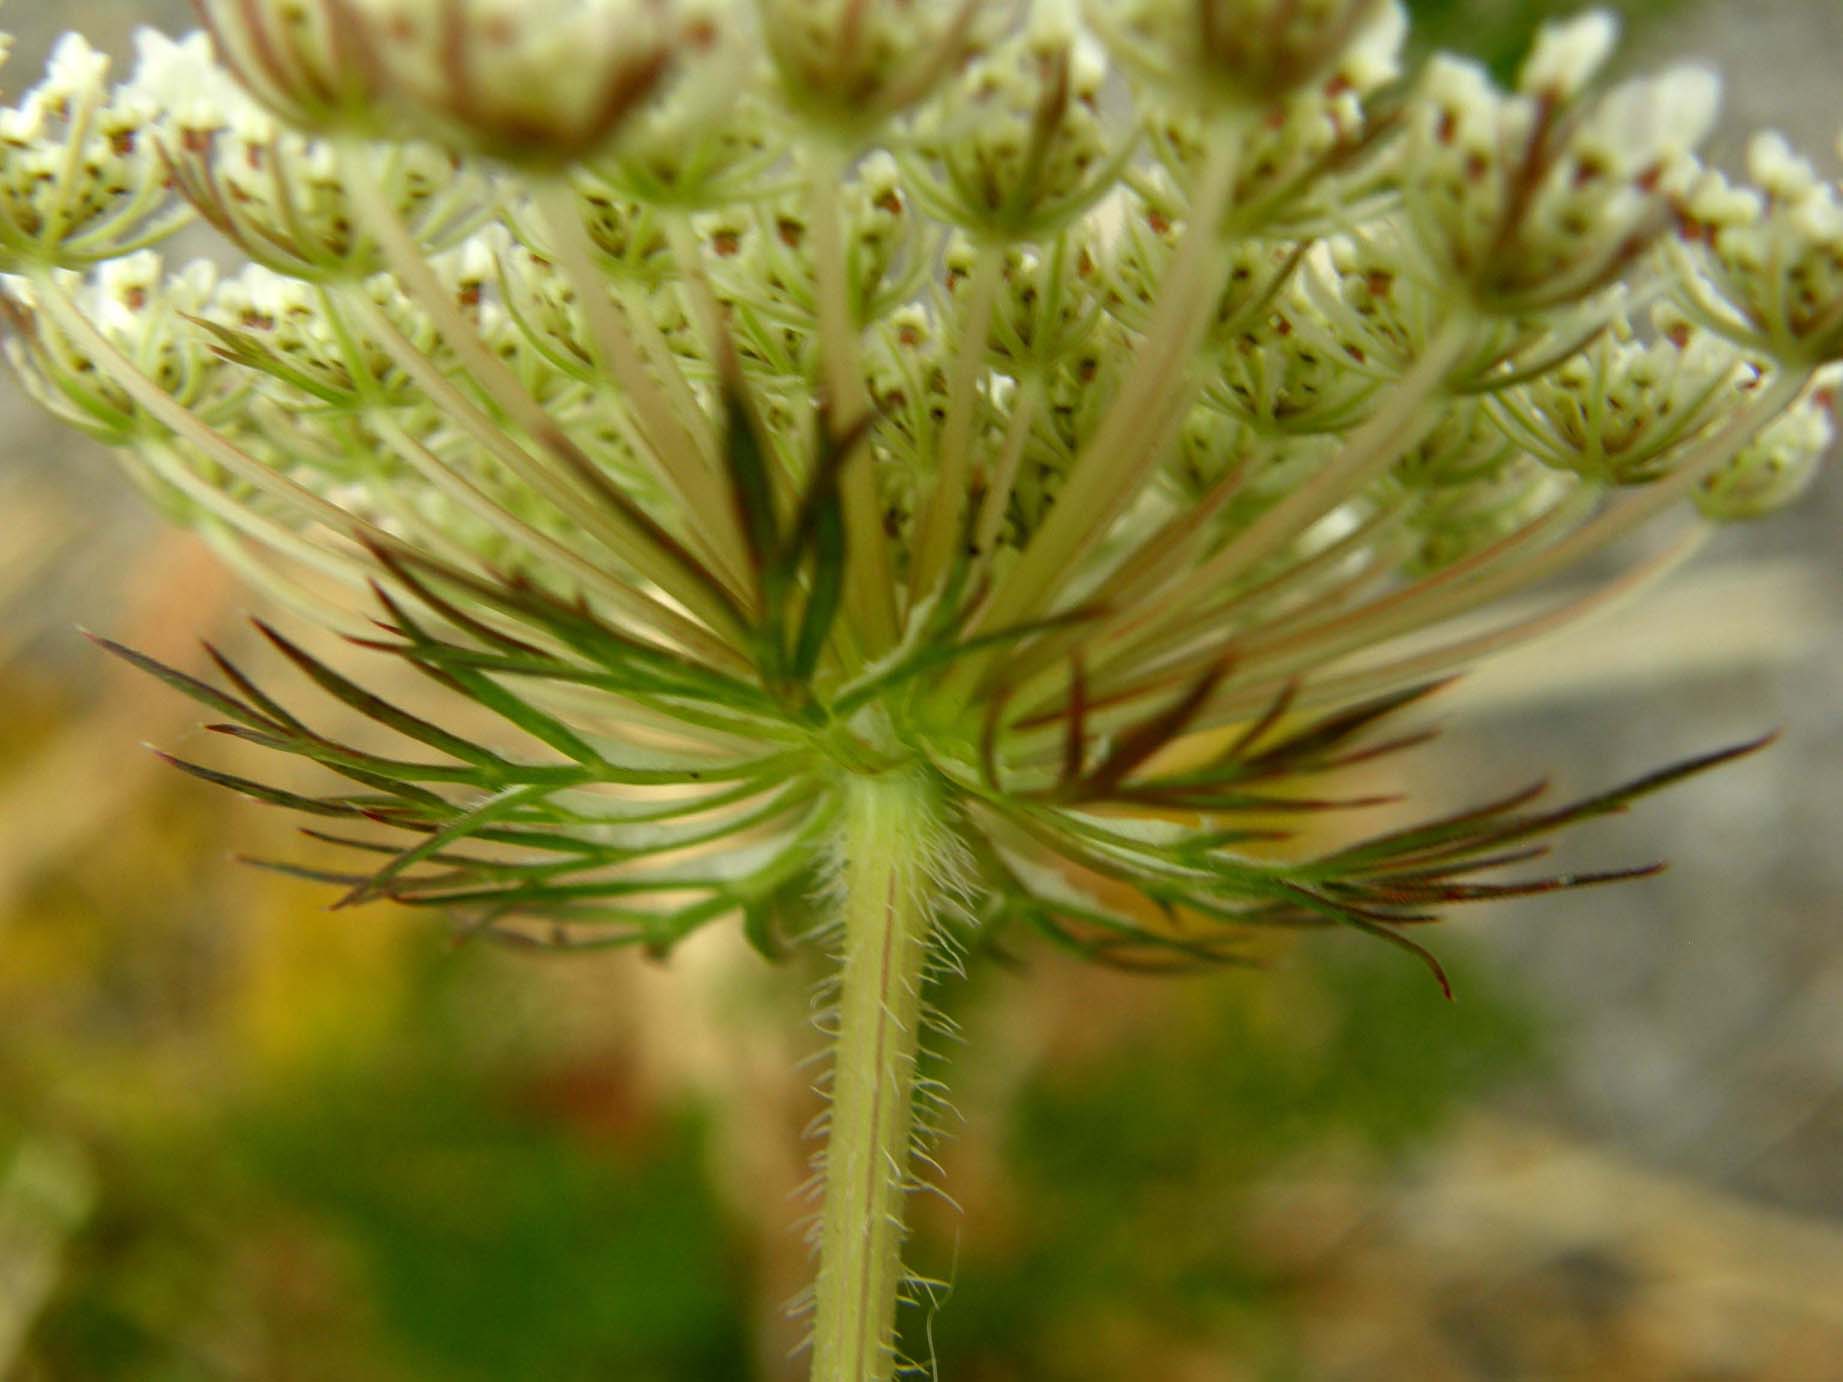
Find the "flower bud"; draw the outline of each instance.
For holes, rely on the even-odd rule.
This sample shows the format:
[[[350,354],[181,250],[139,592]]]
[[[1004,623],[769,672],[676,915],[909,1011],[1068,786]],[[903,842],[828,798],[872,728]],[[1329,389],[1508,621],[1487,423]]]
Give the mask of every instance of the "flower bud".
[[[1617,17],[1604,10],[1594,10],[1562,23],[1544,26],[1519,71],[1517,84],[1519,91],[1557,104],[1571,100],[1581,93],[1610,57],[1618,36]]]
[[[1452,489],[1491,481],[1517,460],[1518,450],[1493,420],[1486,404],[1476,397],[1460,396],[1448,400],[1425,435],[1390,468],[1389,484],[1409,493]]]
[[[1738,371],[1730,354],[1706,334],[1688,333],[1640,344],[1627,329],[1604,333],[1588,349],[1524,385],[1494,395],[1489,406],[1508,436],[1543,463],[1598,483],[1622,486],[1644,484],[1664,477],[1703,430],[1737,402]]]
[[[1100,110],[1102,62],[1091,41],[1080,42],[1066,29],[1040,26],[979,59],[916,117],[909,132],[916,154],[904,163],[909,182],[925,211],[981,237],[1039,239],[1068,223],[1113,186],[1132,142],[1107,129]]]
[[[810,362],[816,346],[816,268],[809,202],[791,195],[764,206],[753,219],[729,214],[699,218],[707,239],[718,251],[709,273],[719,300],[788,328],[788,357]],[[864,325],[913,300],[925,283],[931,257],[913,252],[916,219],[905,195],[897,163],[889,152],[879,151],[862,159],[840,191],[848,307],[854,320]]]
[[[178,403],[214,423],[232,423],[244,390],[189,317],[205,309],[217,277],[208,262],[194,261],[173,277],[165,277],[159,255],[144,250],[99,266],[86,280],[64,271],[58,275],[60,286],[105,340],[137,370]],[[127,446],[172,435],[169,426],[154,417],[120,385],[118,366],[60,327],[56,316],[42,308],[31,284],[9,284],[6,312],[14,329],[6,344],[9,358],[35,399],[65,423],[111,446]]]
[[[1422,577],[1454,565],[1525,526],[1557,501],[1568,487],[1560,475],[1526,460],[1509,462],[1487,479],[1469,484],[1419,490],[1407,513],[1406,528],[1411,544],[1403,564],[1404,575]]]
[[[1806,490],[1835,437],[1833,410],[1837,371],[1823,372],[1827,382],[1771,422],[1748,445],[1702,481],[1693,496],[1696,507],[1705,517],[1722,522],[1757,518],[1783,508]]]
[[[1683,242],[1679,286],[1685,307],[1696,319],[1746,349],[1764,354],[1794,369],[1843,359],[1843,187],[1827,182],[1776,133],[1764,133],[1751,141],[1747,168],[1758,190],[1734,186],[1715,172],[1706,174],[1682,197],[1679,221]]]
[[[158,109],[134,88],[108,89],[108,59],[76,34],[67,34],[56,44],[45,76],[17,105],[0,111],[0,271],[37,267],[81,268],[145,249],[174,232],[188,219],[188,212],[172,203],[158,152],[147,135]]]
[[[686,211],[713,210],[760,198],[782,156],[770,138],[771,108],[752,88],[748,68],[757,56],[749,46],[754,39],[733,22],[719,26],[712,20],[711,53],[698,52],[696,66],[684,60],[674,66],[658,97],[635,110],[603,153],[589,160],[583,172],[611,193],[634,202]]]
[[[404,129],[511,163],[565,164],[593,151],[653,93],[679,50],[698,47],[709,31],[703,22],[682,29],[671,11],[640,0],[201,0],[201,9],[222,62],[254,98],[295,130],[376,138],[398,137]]]
[[[1396,0],[1104,0],[1089,7],[1090,20],[1121,62],[1153,88],[1187,94],[1192,102],[1212,108],[1240,106],[1264,110],[1295,92],[1326,85],[1366,93],[1394,78],[1406,29],[1406,17]]]
[[[763,39],[774,66],[780,97],[792,113],[852,145],[860,144],[892,116],[922,100],[981,47],[985,32],[1004,16],[970,0],[761,0]]]
[[[1095,250],[1073,234],[1044,254],[1017,245],[1005,250],[985,347],[992,366],[1009,376],[1040,375],[1084,347],[1100,318]],[[950,322],[961,319],[978,253],[969,240],[956,237],[945,252],[946,289],[957,310],[948,314]],[[971,343],[951,339],[951,348],[956,351]]]
[[[1347,349],[1311,327],[1316,314],[1307,295],[1296,288],[1279,294],[1250,321],[1244,312],[1240,328],[1212,333],[1213,357],[1205,374],[1204,397],[1263,435],[1283,437],[1341,433],[1357,425],[1370,411],[1384,376],[1354,360]],[[1285,271],[1285,251],[1268,249],[1257,273],[1271,282]]]
[[[1478,66],[1442,56],[1430,64],[1410,113],[1403,196],[1424,253],[1486,315],[1511,316],[1555,311],[1589,299],[1616,282],[1668,225],[1669,195],[1689,184],[1696,170],[1691,153],[1710,128],[1719,91],[1713,74],[1690,66],[1618,87],[1593,105],[1581,105],[1582,88],[1611,37],[1609,26],[1590,17],[1540,38],[1518,94],[1503,93]]]

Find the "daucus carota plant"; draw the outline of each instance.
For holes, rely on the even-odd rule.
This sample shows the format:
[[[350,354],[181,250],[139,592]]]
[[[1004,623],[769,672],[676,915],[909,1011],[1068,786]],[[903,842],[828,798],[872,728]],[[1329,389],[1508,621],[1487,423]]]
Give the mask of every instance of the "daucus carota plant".
[[[285,605],[427,678],[458,715],[403,708],[264,625],[280,657],[379,731],[346,743],[213,651],[214,681],[108,646],[209,708],[224,733],[326,769],[324,796],[180,763],[197,776],[314,816],[349,870],[298,869],[366,899],[439,909],[473,936],[525,946],[670,948],[699,927],[736,920],[763,953],[816,942],[839,955],[824,1011],[833,1049],[817,1220],[812,1369],[829,1382],[892,1376],[905,1196],[916,1183],[936,1094],[915,1072],[930,983],[1009,927],[1027,926],[1093,960],[1150,970],[1239,963],[1261,929],[1348,927],[1437,963],[1410,934],[1446,905],[1627,877],[1520,875],[1551,833],[1744,750],[1724,750],[1558,809],[1523,791],[1444,818],[1314,849],[1276,844],[1275,821],[1373,804],[1339,780],[1426,737],[1382,728],[1447,674],[1581,613],[1677,560],[1711,524],[1766,512],[1797,493],[1829,439],[1827,377],[1843,354],[1843,203],[1779,140],[1756,142],[1747,187],[1698,165],[1717,85],[1697,67],[1596,91],[1615,26],[1597,13],[1544,32],[1509,92],[1450,57],[1401,72],[1402,12],[1389,0],[1182,0],[931,4],[849,0],[200,0],[206,32],[176,42],[150,33],[125,84],[76,36],[0,123],[0,244],[13,364],[40,402],[124,454],[147,491]],[[1555,579],[1647,524],[1676,536],[1588,594],[1552,595]],[[153,247],[191,219],[209,223],[247,264],[167,269]]]

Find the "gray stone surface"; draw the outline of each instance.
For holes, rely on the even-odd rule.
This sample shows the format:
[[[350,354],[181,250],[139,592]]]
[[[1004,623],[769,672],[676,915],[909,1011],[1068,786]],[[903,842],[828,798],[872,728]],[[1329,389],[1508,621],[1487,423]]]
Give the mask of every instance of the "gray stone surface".
[[[1649,803],[1591,844],[1599,863],[1662,857],[1674,862],[1666,876],[1640,885],[1502,909],[1474,930],[1480,942],[1537,987],[1554,1013],[1565,1059],[1557,1079],[1530,1097],[1577,1128],[1713,1181],[1813,1213],[1843,1215],[1843,558],[1843,482],[1834,463],[1800,508],[1764,523],[1727,531],[1699,559],[1704,582],[1766,562],[1795,561],[1808,571],[1813,598],[1793,611],[1762,601],[1757,620],[1785,624],[1786,658],[1581,698],[1561,706],[1510,712],[1463,724],[1449,749],[1487,778],[1516,779],[1532,764],[1550,764],[1565,783],[1584,788],[1778,725],[1785,738],[1767,753]],[[1714,0],[1645,31],[1638,66],[1694,55],[1719,65],[1728,91],[1717,158],[1736,164],[1749,131],[1778,127],[1834,174],[1836,132],[1843,127],[1843,4],[1828,0]],[[1691,619],[1677,633],[1687,647],[1703,634]]]

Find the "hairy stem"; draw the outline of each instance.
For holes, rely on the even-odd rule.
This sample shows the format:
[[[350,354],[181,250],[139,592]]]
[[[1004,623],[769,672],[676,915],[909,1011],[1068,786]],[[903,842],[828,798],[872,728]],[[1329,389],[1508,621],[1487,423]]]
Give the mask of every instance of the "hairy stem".
[[[901,1259],[904,1205],[908,1185],[922,988],[931,922],[929,850],[931,808],[925,788],[910,777],[891,775],[856,780],[849,789],[844,869],[843,952],[817,1281],[812,1382],[886,1382],[896,1370],[895,1313],[904,1277]]]

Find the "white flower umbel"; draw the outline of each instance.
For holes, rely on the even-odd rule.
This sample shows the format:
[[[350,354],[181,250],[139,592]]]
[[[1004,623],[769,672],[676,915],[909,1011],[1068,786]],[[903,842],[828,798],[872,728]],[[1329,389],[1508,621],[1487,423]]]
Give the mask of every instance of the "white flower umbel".
[[[1391,0],[1054,0],[1015,6],[885,0],[201,0],[209,34],[143,38],[126,84],[77,37],[0,120],[0,259],[10,361],[47,409],[122,452],[139,484],[284,606],[416,671],[470,714],[399,707],[265,625],[278,656],[377,730],[350,743],[213,652],[216,682],[108,646],[211,709],[215,730],[320,765],[332,785],[310,794],[184,762],[186,772],[315,816],[349,867],[279,865],[369,899],[440,910],[473,937],[528,947],[672,946],[730,917],[766,956],[819,936],[840,962],[825,1008],[835,1049],[816,1231],[815,1377],[880,1382],[900,1370],[903,1209],[931,1122],[917,1072],[932,983],[1017,928],[1100,962],[1147,970],[1247,963],[1274,931],[1341,927],[1402,948],[1444,976],[1413,930],[1452,904],[1625,878],[1494,874],[1542,854],[1546,836],[1743,750],[1720,751],[1569,806],[1539,808],[1528,793],[1337,847],[1277,828],[1378,803],[1344,776],[1425,736],[1375,734],[1446,676],[1632,589],[1689,550],[1710,522],[1756,516],[1792,499],[1828,445],[1843,336],[1843,214],[1838,189],[1773,136],[1755,143],[1748,187],[1697,164],[1718,88],[1697,66],[1601,89],[1614,23],[1595,13],[1544,32],[1509,92],[1460,58],[1402,73],[1403,10]],[[1678,537],[1598,586],[1494,615],[1650,523]],[[159,243],[198,216],[247,261],[235,271],[165,267]]]

